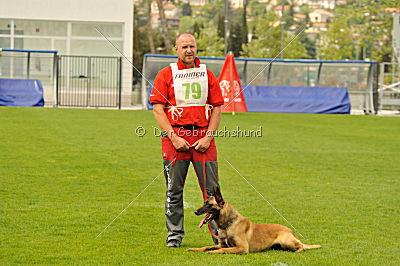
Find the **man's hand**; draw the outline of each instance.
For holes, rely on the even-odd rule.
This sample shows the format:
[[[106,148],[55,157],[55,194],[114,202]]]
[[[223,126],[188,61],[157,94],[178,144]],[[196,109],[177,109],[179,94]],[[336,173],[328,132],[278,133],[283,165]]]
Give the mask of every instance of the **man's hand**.
[[[173,145],[177,151],[185,151],[189,150],[190,144],[184,139],[180,137],[175,134],[173,134],[170,139]]]
[[[204,152],[208,149],[213,138],[214,134],[218,128],[219,122],[220,124],[221,114],[221,106],[217,106],[212,109],[211,114],[210,120],[207,131],[206,136],[196,141],[193,145],[194,146],[196,151],[203,152]]]
[[[167,133],[168,137],[177,151],[185,151],[189,150],[189,148],[190,144],[184,139],[176,135],[164,111],[165,106],[161,104],[154,104],[153,107],[153,112],[156,119],[162,130]]]
[[[206,136],[196,141],[193,145],[197,151],[201,152],[205,152],[208,149],[213,138],[209,136]]]

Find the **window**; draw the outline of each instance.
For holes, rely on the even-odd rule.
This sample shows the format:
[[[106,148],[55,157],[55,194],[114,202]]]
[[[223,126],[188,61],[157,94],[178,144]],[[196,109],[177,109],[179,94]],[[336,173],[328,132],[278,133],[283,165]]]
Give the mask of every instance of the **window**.
[[[67,36],[67,22],[61,21],[50,21],[28,20],[14,20],[15,26],[15,30],[23,31],[23,35],[46,36]],[[17,32],[14,33],[17,35]]]
[[[4,34],[8,35],[11,34],[11,20],[7,19],[0,19],[0,35]]]
[[[73,37],[77,36],[82,37],[100,37],[102,38],[101,34],[96,30],[96,28],[100,30],[106,37],[111,37],[122,38],[123,34],[122,33],[122,24],[115,24],[93,23],[73,23],[72,26],[72,35]]]

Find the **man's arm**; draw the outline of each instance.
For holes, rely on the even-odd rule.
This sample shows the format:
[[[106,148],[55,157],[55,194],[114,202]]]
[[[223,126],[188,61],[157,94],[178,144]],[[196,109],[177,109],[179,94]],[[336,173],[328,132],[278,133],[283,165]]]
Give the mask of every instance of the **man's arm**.
[[[204,152],[208,149],[213,138],[214,133],[215,133],[219,126],[221,118],[221,106],[216,106],[211,110],[211,114],[210,121],[208,126],[208,130],[206,136],[196,141],[193,145],[197,151]]]
[[[163,132],[167,134],[168,138],[172,141],[172,143],[177,151],[185,151],[189,150],[189,148],[190,144],[184,139],[176,135],[164,111],[164,107],[166,107],[162,104],[154,104],[153,107],[153,112],[156,120],[160,127]]]

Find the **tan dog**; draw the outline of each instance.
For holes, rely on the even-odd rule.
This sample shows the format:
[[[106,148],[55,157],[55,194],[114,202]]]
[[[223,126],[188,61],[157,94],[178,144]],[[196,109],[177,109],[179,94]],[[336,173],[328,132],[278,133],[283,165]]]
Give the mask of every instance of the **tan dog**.
[[[282,248],[292,250],[298,253],[306,249],[320,248],[320,245],[307,245],[300,242],[289,228],[285,226],[277,224],[257,224],[245,218],[237,211],[228,202],[224,201],[218,187],[214,191],[214,195],[205,201],[204,205],[195,212],[196,215],[206,214],[198,226],[201,227],[212,220],[216,221],[218,225],[219,240],[219,244],[215,246],[208,246],[200,248],[192,248],[187,250],[199,252],[210,251],[207,253],[246,253],[266,250],[270,248],[274,245],[279,244]]]

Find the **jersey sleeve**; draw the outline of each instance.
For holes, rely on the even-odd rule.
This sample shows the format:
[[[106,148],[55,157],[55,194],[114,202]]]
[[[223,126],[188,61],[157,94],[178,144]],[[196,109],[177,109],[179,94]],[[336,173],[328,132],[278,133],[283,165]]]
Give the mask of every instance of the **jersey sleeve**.
[[[224,104],[224,100],[222,96],[222,94],[218,81],[215,76],[211,71],[207,70],[208,79],[209,87],[209,93],[207,101],[208,103],[209,104],[215,107],[215,106],[219,106]]]
[[[167,73],[167,68],[164,68],[158,73],[154,81],[150,96],[150,103],[153,104],[161,104],[166,105],[168,101],[168,88],[166,75]]]

